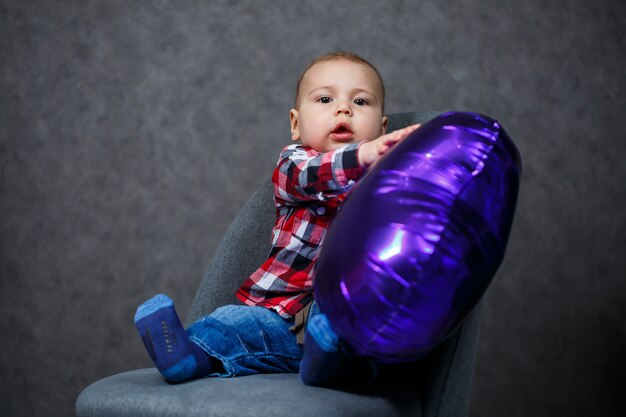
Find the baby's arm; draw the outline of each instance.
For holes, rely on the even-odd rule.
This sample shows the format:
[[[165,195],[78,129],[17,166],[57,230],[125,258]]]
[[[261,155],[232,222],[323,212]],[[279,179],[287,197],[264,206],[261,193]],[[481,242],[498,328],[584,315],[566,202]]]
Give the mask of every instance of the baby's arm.
[[[298,203],[308,201],[323,201],[346,192],[364,172],[358,161],[359,143],[354,143],[330,152],[320,153],[298,145],[292,145],[287,147],[282,151],[278,165],[273,175],[276,198],[285,203]]]
[[[359,163],[362,168],[366,169],[377,162],[392,146],[406,138],[420,126],[420,124],[415,124],[402,129],[397,130],[370,141],[362,143],[359,149],[358,158]]]
[[[351,144],[330,152],[319,153],[298,145],[292,145],[287,147],[282,151],[278,165],[273,175],[276,198],[285,203],[297,203],[316,200],[323,201],[348,191],[364,173],[366,169],[376,163],[391,147],[405,138],[421,125],[417,124],[390,133],[370,141]]]

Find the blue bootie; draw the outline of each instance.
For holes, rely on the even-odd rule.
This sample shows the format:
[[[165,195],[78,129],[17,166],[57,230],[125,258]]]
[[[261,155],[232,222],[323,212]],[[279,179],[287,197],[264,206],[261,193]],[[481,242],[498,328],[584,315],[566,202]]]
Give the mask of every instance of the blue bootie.
[[[135,325],[152,360],[165,379],[170,382],[181,382],[206,375],[211,372],[211,364],[210,357],[194,343],[189,340],[182,324],[175,310],[173,300],[164,294],[159,294],[138,306],[134,319]]]
[[[378,366],[375,361],[354,355],[340,340],[332,328],[325,314],[317,314],[309,320],[304,343],[304,350],[300,370],[300,379],[305,385],[320,386],[333,386],[366,382],[371,381],[377,376]]]

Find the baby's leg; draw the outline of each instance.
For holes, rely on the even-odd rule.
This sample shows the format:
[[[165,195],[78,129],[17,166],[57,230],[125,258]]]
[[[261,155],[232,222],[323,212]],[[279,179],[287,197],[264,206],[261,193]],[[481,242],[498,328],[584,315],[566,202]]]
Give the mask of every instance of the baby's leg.
[[[189,340],[181,322],[175,310],[173,301],[164,294],[159,294],[139,306],[135,315],[134,321],[149,354],[155,365],[168,382],[180,382],[208,375],[212,370],[210,357],[194,343]]]
[[[298,372],[302,355],[302,347],[297,343],[295,334],[290,330],[293,320],[283,318],[275,311],[264,307],[244,305],[226,305],[199,319],[187,329],[188,338],[220,363],[212,374],[221,377],[230,377],[264,373]]]
[[[319,313],[309,319],[305,340],[303,356],[300,369],[300,378],[304,384],[316,386],[328,386],[358,382],[371,381],[376,374],[375,364],[367,360],[355,356],[342,347],[338,337],[332,329],[328,320],[324,314]]]

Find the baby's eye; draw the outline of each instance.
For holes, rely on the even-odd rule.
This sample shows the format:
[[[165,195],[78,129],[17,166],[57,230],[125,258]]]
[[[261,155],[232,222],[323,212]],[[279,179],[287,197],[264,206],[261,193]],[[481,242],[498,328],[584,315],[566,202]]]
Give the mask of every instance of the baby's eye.
[[[326,104],[332,102],[332,99],[330,97],[324,96],[319,98],[318,101],[324,104]]]
[[[354,100],[354,103],[359,106],[363,106],[368,104],[367,100],[359,98],[358,98]]]

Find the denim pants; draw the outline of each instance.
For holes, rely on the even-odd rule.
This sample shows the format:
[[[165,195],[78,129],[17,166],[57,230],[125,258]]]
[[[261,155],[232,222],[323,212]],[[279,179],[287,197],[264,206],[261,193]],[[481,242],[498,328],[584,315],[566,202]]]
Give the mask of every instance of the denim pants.
[[[211,373],[207,376],[231,377],[262,373],[298,373],[304,348],[296,342],[296,334],[289,329],[294,323],[294,319],[285,319],[275,311],[264,307],[240,305],[228,305],[219,308],[195,322],[187,330],[188,338],[212,357],[222,361],[224,372]],[[318,313],[317,303],[314,302],[309,313],[309,318]]]

